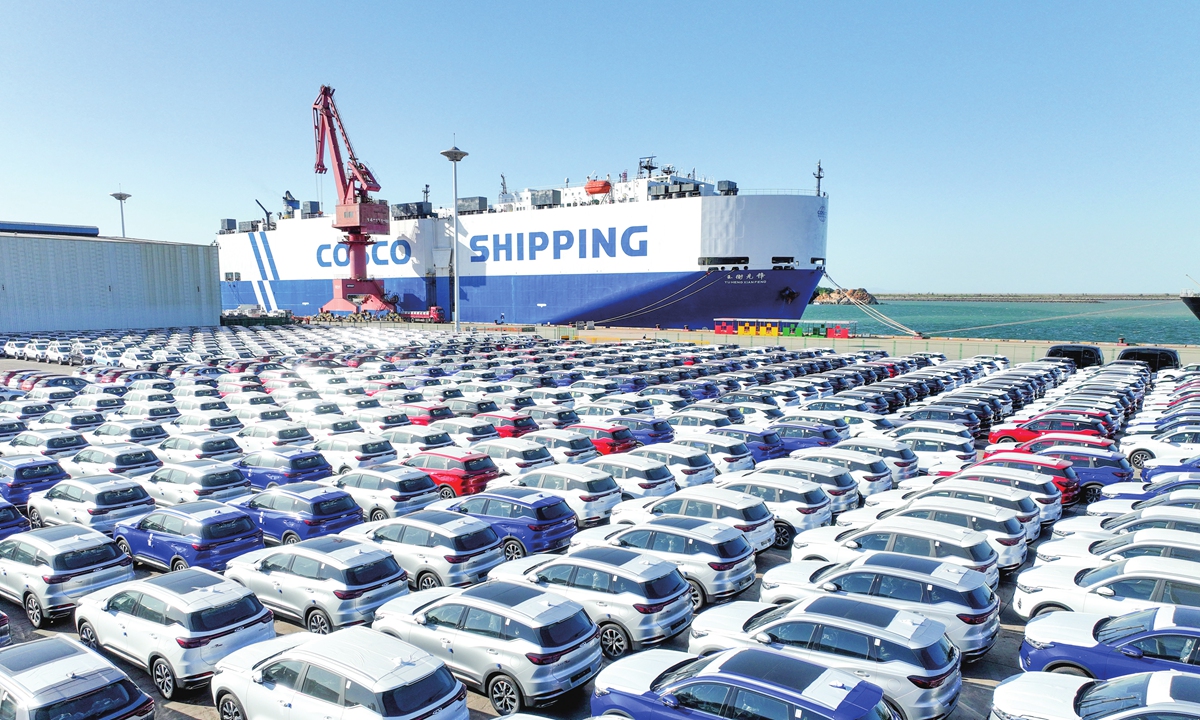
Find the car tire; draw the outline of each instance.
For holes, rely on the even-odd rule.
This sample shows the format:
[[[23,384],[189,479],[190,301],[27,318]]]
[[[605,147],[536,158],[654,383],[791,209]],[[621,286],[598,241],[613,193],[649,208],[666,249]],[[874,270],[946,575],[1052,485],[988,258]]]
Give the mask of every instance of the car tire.
[[[47,625],[48,621],[45,615],[41,603],[34,594],[28,593],[24,598],[22,603],[28,620],[33,628],[39,629]]]
[[[318,608],[314,608],[306,615],[305,622],[305,626],[308,631],[320,635],[329,634],[334,628],[328,614],[324,611]]]
[[[621,626],[611,623],[607,623],[600,626],[600,644],[605,657],[614,660],[627,655],[632,649],[628,634]]]
[[[122,537],[117,537],[116,544],[121,551],[128,557],[132,558],[131,548],[126,540]]]
[[[1129,462],[1134,468],[1142,470],[1146,461],[1154,458],[1154,455],[1148,451],[1144,450],[1138,450],[1129,455]]]
[[[524,705],[520,688],[515,681],[507,675],[500,674],[493,677],[488,683],[487,689],[488,697],[494,709],[502,716],[520,712]]]
[[[1010,436],[1004,436],[997,439],[997,444],[1005,444],[1009,443],[1016,444],[1016,439]]]
[[[238,699],[231,693],[224,693],[217,698],[216,707],[218,714],[219,720],[249,720],[242,705]]]
[[[521,558],[526,556],[526,549],[520,541],[513,539],[509,539],[503,543],[503,549],[505,560],[512,560]]]
[[[1067,664],[1057,666],[1049,670],[1049,672],[1073,676],[1092,678],[1093,676],[1084,669],[1074,665]]]
[[[457,497],[457,494],[451,486],[447,485],[440,485],[438,491],[439,494],[442,499],[451,499]]]
[[[689,594],[693,609],[693,612],[699,612],[704,606],[706,602],[706,596],[702,587],[696,581],[688,579],[687,582],[689,586]]]
[[[775,524],[775,539],[773,545],[775,549],[784,550],[790,548],[794,537],[794,532],[791,526],[786,523],[780,522]]]
[[[178,558],[173,559],[170,566],[171,572],[174,572],[187,569],[189,566],[188,562],[185,559],[176,557]]]
[[[810,555],[803,558],[804,561],[810,561],[829,562],[825,558],[815,555]]]
[[[30,522],[31,529],[43,527],[43,522],[39,512],[33,508],[29,508],[28,513],[28,518]]]
[[[1058,612],[1069,612],[1068,608],[1055,604],[1051,604],[1038,608],[1036,612],[1031,615],[1031,618],[1036,617],[1040,617]]]
[[[161,658],[156,658],[151,665],[151,678],[160,695],[166,700],[171,700],[177,696],[179,691],[175,674],[167,661]]]
[[[1088,485],[1083,488],[1082,495],[1082,501],[1086,504],[1090,504],[1099,501],[1103,497],[1102,492],[1102,486],[1098,485]]]
[[[349,466],[341,466],[337,472],[338,475],[342,475],[346,474],[349,470]]]
[[[286,545],[295,544],[300,541],[299,537],[295,533],[289,532],[285,533],[281,539],[281,544]]]
[[[81,621],[78,626],[77,631],[78,636],[81,643],[90,649],[97,652],[100,650],[98,638],[92,625],[85,621]]]
[[[441,579],[434,573],[426,571],[419,574],[416,579],[416,590],[423,590],[437,588],[442,586]]]
[[[265,489],[268,490],[275,489],[273,488],[279,487],[277,483],[272,482],[267,484]]]
[[[371,512],[369,517],[370,521],[380,521],[385,520],[389,518],[389,514],[385,511],[381,509],[376,509]]]

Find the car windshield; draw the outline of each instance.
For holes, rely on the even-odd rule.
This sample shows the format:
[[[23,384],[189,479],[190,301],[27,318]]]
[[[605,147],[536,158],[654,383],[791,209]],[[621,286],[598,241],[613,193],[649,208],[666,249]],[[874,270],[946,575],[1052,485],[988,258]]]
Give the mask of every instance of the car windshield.
[[[1076,584],[1081,587],[1091,586],[1099,583],[1107,581],[1122,574],[1125,566],[1125,561],[1121,561],[1092,570],[1085,570],[1076,575]]]
[[[239,625],[260,614],[264,608],[255,595],[249,594],[234,602],[219,606],[202,610],[188,614],[187,623],[190,630],[204,632],[216,630],[233,626]]]
[[[720,655],[714,654],[705,657],[695,658],[690,658],[669,668],[657,677],[651,685],[651,689],[656,691],[661,688],[692,678],[702,671]],[[880,720],[887,720],[887,715]]]
[[[96,501],[97,506],[105,506],[118,505],[142,501],[149,497],[146,491],[139,485],[132,485],[134,486],[104,491],[97,494]]]
[[[389,556],[379,560],[346,569],[344,574],[347,585],[352,586],[369,585],[393,576],[401,572],[400,566],[393,557]]]
[[[1075,713],[1083,720],[1093,720],[1125,710],[1145,706],[1147,688],[1151,678],[1150,672],[1117,678],[1106,682],[1096,681],[1084,685],[1077,694],[1074,703]]]
[[[32,712],[32,720],[74,720],[78,718],[98,718],[107,716],[131,705],[140,698],[141,694],[130,680],[122,679],[94,690],[40,707]]]
[[[462,535],[453,536],[453,546],[456,551],[464,552],[468,552],[491,546],[498,542],[498,536],[490,526],[483,529],[475,531]]]
[[[571,515],[573,511],[569,507],[566,502],[561,500],[558,502],[543,506],[536,509],[536,515],[539,520],[557,520]]]
[[[433,706],[435,702],[449,694],[456,687],[457,682],[451,673],[445,666],[441,666],[431,674],[410,684],[397,687],[380,693],[384,717],[399,717]]]
[[[1150,609],[1112,618],[1106,618],[1098,622],[1093,629],[1093,637],[1101,643],[1112,643],[1133,635],[1147,631],[1153,628],[1157,609]]]
[[[121,550],[113,543],[105,543],[93,547],[80,550],[67,552],[57,555],[53,559],[52,564],[55,570],[76,570],[109,562],[118,558],[122,555]]]
[[[1136,520],[1141,516],[1141,512],[1130,512],[1124,514],[1107,518],[1100,523],[1101,528],[1106,529],[1118,528]]]
[[[334,498],[318,501],[313,504],[313,510],[315,515],[333,515],[347,512],[357,507],[356,503],[350,495],[346,494]]]
[[[1117,551],[1133,543],[1134,539],[1134,535],[1124,535],[1108,540],[1098,541],[1091,544],[1088,549],[1091,554],[1100,556]]]
[[[222,519],[212,523],[202,525],[200,534],[203,539],[217,540],[251,534],[257,530],[250,519],[244,516],[236,516],[226,519]]]
[[[545,648],[560,647],[569,644],[586,636],[594,630],[594,625],[583,610],[580,611],[568,618],[536,629],[540,644]]]
[[[753,633],[758,629],[787,616],[791,609],[791,603],[774,607],[759,611],[750,617],[743,626],[743,631],[747,633]]]

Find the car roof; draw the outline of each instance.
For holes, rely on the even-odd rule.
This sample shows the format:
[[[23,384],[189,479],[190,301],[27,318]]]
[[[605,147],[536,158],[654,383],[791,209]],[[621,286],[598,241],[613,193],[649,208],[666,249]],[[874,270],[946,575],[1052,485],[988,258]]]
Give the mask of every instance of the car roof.
[[[614,547],[587,547],[563,557],[567,560],[581,560],[618,569],[625,574],[641,579],[652,579],[668,574],[674,569],[674,564],[652,555]]]
[[[559,497],[545,492],[537,488],[518,487],[503,487],[485,491],[477,496],[497,497],[519,502],[530,505],[534,505],[550,503],[556,503],[562,501]]]
[[[754,648],[745,648],[731,651],[698,673],[697,677],[720,674],[739,676],[763,685],[774,686],[810,702],[835,711],[859,684],[859,680],[851,674],[812,663],[785,654]]]
[[[430,509],[424,509],[398,518],[404,521],[422,524],[452,534],[463,534],[480,530],[490,527],[488,523],[470,516],[444,510]],[[390,523],[395,521],[384,521]]]
[[[57,685],[70,683],[73,694],[116,683],[126,678],[125,674],[100,655],[89,651],[82,645],[65,637],[56,635],[37,639],[0,649],[0,670],[4,671],[8,684],[31,699]],[[61,698],[52,696],[51,701]]]
[[[711,485],[701,485],[683,489],[665,497],[692,498],[712,500],[726,506],[739,507],[748,507],[762,503],[761,499],[745,493],[715,487]]]
[[[97,531],[74,524],[59,525],[39,528],[28,531],[21,534],[22,541],[38,545],[44,549],[59,551],[66,551],[90,547],[110,541],[108,537]]]
[[[654,518],[643,524],[643,528],[660,528],[674,530],[704,538],[716,541],[722,535],[732,536],[741,534],[739,531],[727,525],[708,519],[680,516],[664,516]]]
[[[595,467],[602,463],[611,463],[638,468],[639,469],[646,469],[662,465],[662,463],[658,461],[638,455],[632,455],[628,453],[621,453],[607,455],[592,459],[586,464]]]
[[[922,615],[853,598],[828,595],[814,598],[807,602],[799,604],[789,612],[789,616],[823,615],[827,617],[844,619],[905,640],[911,640],[929,621]]]
[[[951,586],[960,587],[969,585],[968,579],[973,571],[961,566],[928,558],[887,552],[871,554],[855,565],[870,568],[884,568],[902,571],[920,576],[924,579],[934,579]],[[987,582],[981,573],[976,573],[980,584]]]
[[[243,514],[242,511],[227,504],[210,500],[196,500],[175,505],[156,508],[156,512],[163,512],[181,515],[201,521],[217,518],[231,514]]]
[[[581,608],[578,604],[560,595],[544,591],[534,585],[498,580],[491,580],[472,586],[462,592],[461,597],[482,601],[491,605],[501,607],[522,615],[526,618],[539,624],[549,624],[573,615]]]
[[[410,685],[443,667],[443,663],[427,652],[397,638],[363,627],[348,627],[336,633],[308,636],[302,644],[296,646],[290,654],[323,665],[334,662],[347,672],[372,679],[367,685],[372,691],[377,692]]]
[[[982,532],[923,518],[893,516],[879,521],[868,527],[875,531],[887,531],[891,530],[916,532],[923,536],[946,542],[952,542],[963,545],[971,545],[987,542],[987,537]]]

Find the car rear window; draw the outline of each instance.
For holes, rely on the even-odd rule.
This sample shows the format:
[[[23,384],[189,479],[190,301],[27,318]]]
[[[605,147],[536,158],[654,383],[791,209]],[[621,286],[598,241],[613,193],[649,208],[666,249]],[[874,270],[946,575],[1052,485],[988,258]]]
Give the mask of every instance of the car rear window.
[[[531,461],[546,459],[551,457],[548,450],[544,447],[539,447],[535,449],[529,449],[522,451],[522,457],[524,460]]]
[[[20,513],[13,506],[8,506],[4,507],[0,507],[0,523],[8,523],[16,520],[21,517]]]
[[[146,491],[139,484],[134,486],[104,491],[99,493],[96,498],[96,504],[99,506],[108,506],[126,504],[144,500],[149,497]]]
[[[727,541],[717,543],[711,546],[718,557],[725,558],[732,558],[741,557],[747,555],[752,549],[744,537],[740,536]]]
[[[672,431],[672,426],[664,420],[657,420],[650,423],[649,426],[650,430],[656,432],[668,432]]]
[[[115,543],[108,542],[89,548],[59,554],[52,559],[52,565],[55,570],[62,570],[71,571],[89,567],[113,561],[121,557],[122,553]]]
[[[399,480],[388,481],[386,486],[402,493],[412,494],[424,492],[435,488],[435,482],[425,474],[420,477],[417,477]]]
[[[382,700],[382,715],[386,717],[400,717],[428,707],[447,695],[456,687],[457,682],[451,673],[445,666],[441,666],[431,674],[410,684],[397,687],[380,693]],[[347,700],[351,699],[348,695]]]
[[[141,694],[130,680],[122,679],[94,690],[40,707],[33,711],[31,720],[68,720],[72,718],[95,718],[108,716],[136,702]]]
[[[48,463],[46,464],[36,465],[17,469],[14,474],[15,478],[19,480],[33,480],[55,476],[62,473],[61,467],[56,463]]]
[[[361,448],[364,454],[381,454],[391,452],[392,448],[389,442],[379,442],[377,441],[364,443]]]
[[[483,529],[452,537],[454,549],[457,551],[468,552],[478,550],[492,545],[498,542],[498,537],[492,528],[488,527]]]
[[[116,464],[120,466],[135,465],[156,462],[157,458],[149,451],[140,451],[138,452],[124,453],[116,456]]]
[[[219,417],[210,418],[208,423],[210,427],[228,427],[240,424],[240,422],[237,417],[231,416]]]
[[[535,629],[542,647],[547,648],[561,647],[586,637],[593,632],[595,627],[584,611],[580,610],[575,615],[555,623]]]
[[[235,451],[240,448],[232,438],[224,438],[226,439],[204,441],[201,445],[201,451],[204,453],[214,453],[231,451]]]
[[[706,455],[701,454],[687,457],[685,458],[687,466],[694,468],[704,468],[713,465]]]
[[[293,470],[304,470],[318,468],[328,464],[320,454],[315,455],[309,455],[291,458],[288,462],[288,467]]]
[[[344,573],[347,586],[353,586],[369,585],[394,576],[402,571],[400,566],[393,557],[389,556],[378,560],[346,569]]]
[[[728,446],[726,450],[731,456],[738,456],[748,454],[750,453],[748,446],[744,443],[739,442]]]
[[[190,630],[203,632],[216,630],[242,624],[260,614],[264,608],[255,595],[249,594],[234,602],[223,605],[187,614],[186,620]]]
[[[336,421],[330,425],[331,429],[337,432],[348,432],[361,430],[361,426],[355,420],[343,420],[341,421]]]
[[[240,472],[236,470],[223,470],[202,475],[200,479],[200,485],[204,488],[213,488],[242,483],[244,482],[244,478]]]
[[[237,516],[202,525],[200,534],[203,539],[217,540],[245,535],[255,532],[255,527],[249,518],[242,516]]]
[[[652,600],[657,600],[672,597],[683,591],[688,585],[677,570],[673,570],[667,574],[651,580],[637,584],[643,597]]]
[[[313,504],[314,514],[321,515],[330,515],[348,512],[353,508],[357,507],[355,501],[348,494],[334,498],[318,501]]]
[[[130,438],[140,439],[144,439],[166,435],[165,429],[156,426],[154,427],[140,427],[132,429],[130,433]]]
[[[565,501],[561,501],[536,508],[536,515],[539,520],[557,520],[568,516],[573,513]]]
[[[611,476],[607,477],[586,481],[585,486],[588,493],[598,493],[609,492],[618,489],[619,486]]]
[[[588,450],[594,447],[590,440],[583,438],[575,438],[568,441],[567,446],[569,449],[576,450]]]
[[[762,502],[743,508],[737,508],[726,506],[722,506],[719,513],[720,517],[725,518],[738,519],[750,522],[754,522],[768,518],[772,515]]]
[[[483,457],[467,460],[462,464],[467,472],[481,472],[495,469],[496,467],[491,457]]]
[[[971,609],[980,610],[990,607],[995,596],[985,584],[981,584],[973,589],[961,591],[936,585],[932,585],[930,589],[930,602],[935,604],[945,602],[949,602],[961,605],[965,605]]]
[[[658,466],[650,467],[645,471],[647,479],[654,480],[663,480],[672,478],[672,472],[664,466],[660,465]]]
[[[309,436],[307,429],[303,428],[284,428],[276,431],[276,437],[285,440],[293,440]]]
[[[47,447],[51,449],[62,449],[85,445],[86,441],[80,436],[74,436],[70,437],[62,437],[50,438],[47,442]]]

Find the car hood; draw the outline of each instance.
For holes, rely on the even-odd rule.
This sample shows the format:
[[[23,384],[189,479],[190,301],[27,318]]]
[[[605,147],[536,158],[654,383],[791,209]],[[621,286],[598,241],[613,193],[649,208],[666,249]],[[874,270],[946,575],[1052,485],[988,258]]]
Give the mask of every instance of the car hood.
[[[693,621],[692,627],[694,631],[701,630],[729,635],[740,634],[746,622],[757,613],[774,608],[775,604],[746,601],[737,601],[730,603],[716,606],[697,615]]]
[[[895,506],[885,505],[881,507],[877,506],[859,508],[841,513],[837,518],[836,525],[831,527],[844,531],[849,528],[861,528],[876,522],[879,515],[890,510]],[[802,536],[807,536],[810,531],[806,531]]]
[[[311,633],[299,632],[279,636],[272,639],[252,644],[236,651],[228,655],[217,664],[217,672],[230,671],[234,672],[247,673],[264,660],[294,647],[314,637]]]
[[[604,525],[598,527],[590,528],[576,532],[572,537],[570,544],[572,548],[577,548],[603,546],[609,546],[608,537],[618,530],[612,525]]]
[[[649,690],[654,681],[665,671],[675,665],[696,657],[688,653],[673,650],[659,649],[652,649],[626,657],[607,666],[596,677],[594,684],[596,690],[617,690],[632,695],[641,695]]]
[[[1112,499],[1108,500],[1102,500],[1089,504],[1086,511],[1092,516],[1098,516],[1109,517],[1124,514],[1131,511],[1133,505],[1139,501],[1132,499]]]
[[[993,706],[1010,715],[1022,717],[1051,718],[1062,720],[1077,717],[1072,703],[1080,687],[1093,681],[1089,678],[1042,672],[1032,672],[1014,676],[1002,682],[994,689]]]
[[[831,564],[823,561],[793,561],[775,567],[767,571],[762,578],[764,583],[770,582],[780,584],[786,584],[796,586],[811,586],[809,578],[819,569]]]
[[[1089,648],[1098,644],[1093,636],[1093,630],[1097,623],[1107,618],[1107,615],[1068,612],[1070,613],[1054,613],[1031,619],[1025,627],[1025,637],[1036,642],[1065,644],[1080,648]]]
[[[527,572],[556,558],[558,556],[546,554],[535,554],[524,557],[509,560],[491,569],[488,574],[488,579],[496,579],[501,578],[509,580],[523,581]]]
[[[646,498],[639,498],[621,502],[616,505],[612,510],[613,516],[619,513],[643,511],[650,504],[657,501],[662,498],[656,497],[650,497]]]
[[[910,489],[899,488],[874,494],[867,497],[865,503],[867,507],[881,509],[899,507],[907,504],[911,501],[905,499],[904,496],[913,490]]]
[[[1094,535],[1098,533],[1106,536],[1115,534],[1100,526],[1108,518],[1100,516],[1085,515],[1072,517],[1058,521],[1053,527],[1053,531],[1069,532],[1074,534],[1085,533],[1090,533]],[[1070,535],[1059,535],[1059,537],[1070,537]]]
[[[395,598],[385,603],[377,609],[374,616],[376,620],[386,615],[405,616],[412,616],[422,607],[450,595],[460,592],[458,588],[439,587],[406,594]]]
[[[1122,482],[1109,484],[1102,489],[1102,494],[1106,497],[1116,497],[1122,495],[1130,495],[1141,496],[1147,493],[1143,488],[1146,483],[1140,482]]]
[[[1074,578],[1082,570],[1096,567],[1096,563],[1083,563],[1064,560],[1058,562],[1034,567],[1020,573],[1017,578],[1017,584],[1033,588],[1060,589],[1081,589],[1075,582]]]
[[[794,547],[798,547],[804,544],[812,544],[831,545],[836,544],[836,537],[847,531],[848,528],[834,525],[815,528],[798,533],[795,538],[794,543]]]
[[[1095,538],[1070,536],[1065,538],[1048,540],[1037,547],[1037,554],[1053,557],[1057,556],[1064,559],[1075,558],[1081,559],[1086,558],[1090,559],[1094,557],[1089,553],[1089,546],[1099,541]]]

